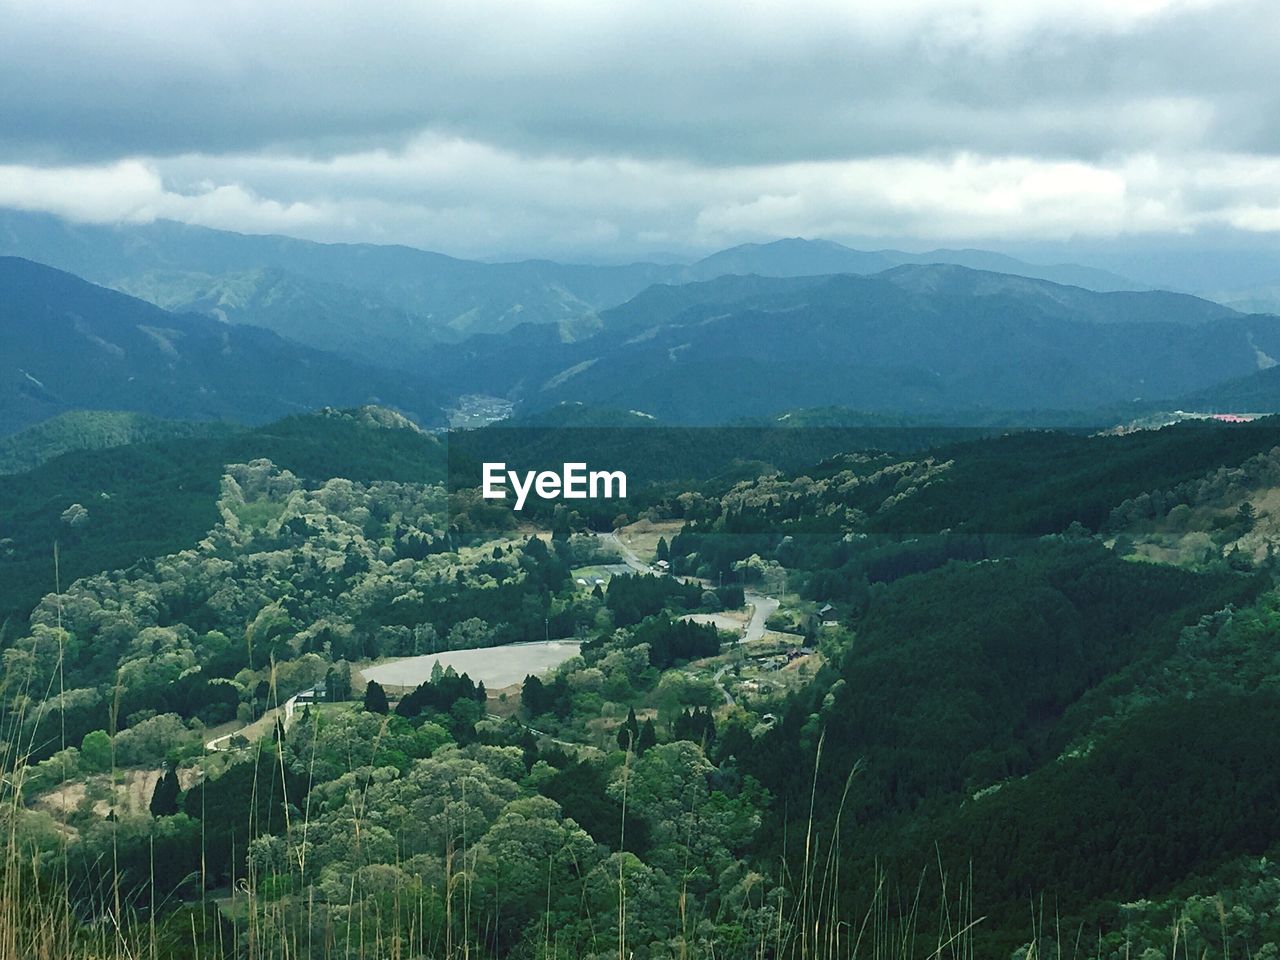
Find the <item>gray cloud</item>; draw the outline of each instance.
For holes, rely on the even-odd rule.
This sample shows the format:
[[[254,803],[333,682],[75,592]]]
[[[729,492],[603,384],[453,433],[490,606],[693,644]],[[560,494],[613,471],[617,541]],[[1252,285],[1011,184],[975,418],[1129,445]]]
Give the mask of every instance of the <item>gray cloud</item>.
[[[1000,0],[901,0],[895,3],[705,4],[656,0],[609,3],[248,3],[0,2],[0,202],[98,220],[165,217],[249,230],[276,230],[328,239],[388,239],[455,251],[690,248],[787,233],[982,238],[1187,231],[1210,225],[1248,231],[1280,231],[1280,77],[1280,23],[1269,0],[1078,0],[1071,4]]]
[[[0,41],[0,107],[9,159],[101,160],[136,155],[239,152],[274,148],[311,155],[398,142],[425,129],[523,151],[678,158],[713,164],[776,162],[933,150],[1084,156],[1163,145],[1252,150],[1272,142],[1279,85],[1271,82],[1280,50],[1280,21],[1269,2],[1173,6],[1161,14],[1124,16],[1116,0],[1064,6],[999,2],[875,4],[859,15],[850,4],[765,6],[721,3],[469,4],[61,4],[7,3]]]

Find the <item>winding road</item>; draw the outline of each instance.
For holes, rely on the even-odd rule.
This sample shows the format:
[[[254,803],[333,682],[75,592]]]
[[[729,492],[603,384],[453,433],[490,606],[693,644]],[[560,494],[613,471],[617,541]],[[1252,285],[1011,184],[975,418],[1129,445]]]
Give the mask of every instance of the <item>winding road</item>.
[[[751,611],[750,617],[737,644],[762,639],[767,628],[767,619],[779,608],[779,601],[775,598],[745,590],[744,598]],[[614,531],[606,534],[600,534],[601,539],[610,541],[616,548],[629,568],[640,573],[654,573],[653,567],[645,562]],[[733,706],[736,702],[725,685],[721,682],[730,665],[726,664],[720,667],[714,675],[713,680],[720,690],[727,705]],[[711,588],[708,581],[690,577],[677,577],[682,582],[697,582]]]
[[[205,745],[206,750],[213,751],[218,751],[227,749],[232,738],[238,735],[245,735],[245,731],[256,726],[264,726],[263,734],[270,727],[265,725],[282,710],[284,715],[283,723],[286,729],[291,724],[297,700],[300,694],[296,694],[279,707],[269,710],[261,717],[249,724],[236,730],[208,741]]]
[[[726,686],[720,680],[730,667],[727,664],[720,667],[713,676],[713,681],[720,690],[727,706],[734,706],[736,702]]]
[[[766,630],[767,619],[779,608],[779,601],[775,598],[748,591],[744,595],[745,602],[751,610],[751,614],[738,643],[762,639]],[[628,567],[639,573],[655,573],[652,565],[646,563],[614,532],[599,534],[600,539],[611,542],[617,549]],[[676,577],[682,582],[696,582],[710,588],[710,582],[692,577]]]

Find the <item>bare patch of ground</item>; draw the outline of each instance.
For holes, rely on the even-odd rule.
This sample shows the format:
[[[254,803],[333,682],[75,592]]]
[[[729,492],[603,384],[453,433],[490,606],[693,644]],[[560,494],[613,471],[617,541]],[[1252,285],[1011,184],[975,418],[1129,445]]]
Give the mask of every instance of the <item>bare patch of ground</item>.
[[[89,797],[90,808],[95,815],[105,817],[113,810],[121,814],[148,812],[151,799],[162,772],[158,770],[129,769],[116,771],[113,779],[111,774],[98,774],[83,780],[66,783],[43,794],[34,801],[33,806],[57,817],[69,815],[79,809]],[[178,771],[179,782],[184,790],[189,788],[197,781],[197,770],[184,768]]]
[[[679,533],[684,524],[682,520],[664,521],[656,521],[641,520],[618,529],[618,535],[621,541],[643,560],[652,564],[656,559],[657,544],[660,538],[665,538],[669,544],[673,537]]]
[[[365,680],[375,680],[387,688],[412,689],[430,678],[436,661],[444,668],[452,666],[458,674],[467,673],[474,682],[483,682],[486,687],[500,688],[523,682],[527,674],[541,675],[579,653],[580,642],[568,640],[552,640],[548,642],[519,643],[495,647],[451,651],[399,659],[364,668],[361,672]]]

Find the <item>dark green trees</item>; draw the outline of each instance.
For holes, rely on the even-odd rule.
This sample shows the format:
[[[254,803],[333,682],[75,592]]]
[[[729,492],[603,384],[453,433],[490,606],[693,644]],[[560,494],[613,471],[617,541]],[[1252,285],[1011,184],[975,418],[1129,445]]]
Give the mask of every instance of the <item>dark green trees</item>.
[[[627,720],[618,728],[617,741],[620,749],[631,751],[640,754],[657,744],[656,730],[652,718],[646,719],[643,725],[639,724],[633,707],[629,710]]]
[[[384,688],[376,681],[370,680],[367,686],[364,701],[364,707],[366,711],[384,715],[389,712],[389,704]]]
[[[619,748],[625,751],[630,751],[638,748],[639,728],[634,708],[630,708],[625,722],[618,728],[617,741]]]
[[[532,717],[547,711],[547,699],[544,685],[536,675],[527,675],[524,681],[522,689],[522,704],[527,714]]]
[[[643,753],[657,744],[657,739],[655,727],[652,718],[647,718],[641,729],[637,743],[637,752]]]
[[[672,731],[673,739],[678,740],[688,740],[710,746],[716,740],[716,728],[709,707],[701,710],[691,709],[680,713],[674,720]]]
[[[328,669],[325,678],[325,688],[326,700],[330,702],[348,701],[351,697],[352,691],[350,665],[344,661]]]
[[[178,800],[181,789],[176,772],[166,764],[162,774],[154,789],[149,806],[150,813],[155,817],[175,815],[179,812]]]

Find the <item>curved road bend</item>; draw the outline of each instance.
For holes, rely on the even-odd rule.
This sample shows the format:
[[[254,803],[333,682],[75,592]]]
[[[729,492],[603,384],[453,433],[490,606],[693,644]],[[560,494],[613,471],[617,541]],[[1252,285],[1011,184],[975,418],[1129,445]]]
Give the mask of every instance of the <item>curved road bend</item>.
[[[747,590],[744,595],[746,603],[751,609],[751,616],[738,643],[762,639],[766,629],[767,619],[779,608],[779,600]],[[617,548],[627,566],[640,573],[654,573],[652,566],[646,563],[614,532],[598,535],[603,539],[611,541]],[[690,577],[679,577],[682,582],[696,581],[710,588],[709,582]]]

